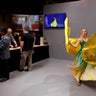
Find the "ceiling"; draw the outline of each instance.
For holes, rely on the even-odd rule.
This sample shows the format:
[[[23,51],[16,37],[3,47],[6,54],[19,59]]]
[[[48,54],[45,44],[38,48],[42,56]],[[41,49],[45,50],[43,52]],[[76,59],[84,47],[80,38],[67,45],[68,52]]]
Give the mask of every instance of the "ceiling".
[[[1,2],[0,3],[0,12],[4,14],[9,13],[20,13],[29,14],[33,13],[31,14],[35,13],[33,14],[37,13],[41,13],[42,10],[43,12],[43,4],[44,6],[43,0],[25,0],[27,1],[23,0],[10,0],[9,2],[5,3],[7,2],[4,0]],[[6,3],[6,5],[4,4]]]
[[[25,0],[27,1],[23,0],[9,0],[8,4],[7,2],[6,4],[8,5],[5,6],[5,2],[7,1],[3,0],[4,1],[0,2],[0,14],[9,14],[7,13],[17,14],[21,13],[26,14],[43,14],[43,6],[46,5],[58,3],[71,2],[76,1],[80,1],[78,0]]]
[[[78,1],[80,0],[45,0],[44,3],[44,5],[51,4],[60,3],[69,2]]]

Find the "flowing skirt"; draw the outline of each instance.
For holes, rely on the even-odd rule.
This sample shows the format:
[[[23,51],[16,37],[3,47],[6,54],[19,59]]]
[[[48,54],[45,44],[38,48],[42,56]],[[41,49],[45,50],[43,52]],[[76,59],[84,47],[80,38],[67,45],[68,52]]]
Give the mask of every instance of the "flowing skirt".
[[[78,53],[78,54],[75,59],[74,62],[74,66],[69,66],[69,68],[72,73],[72,74],[77,81],[81,81],[79,80],[85,81],[89,81],[96,80],[96,65],[89,64],[83,60],[82,55],[82,51],[81,49]]]

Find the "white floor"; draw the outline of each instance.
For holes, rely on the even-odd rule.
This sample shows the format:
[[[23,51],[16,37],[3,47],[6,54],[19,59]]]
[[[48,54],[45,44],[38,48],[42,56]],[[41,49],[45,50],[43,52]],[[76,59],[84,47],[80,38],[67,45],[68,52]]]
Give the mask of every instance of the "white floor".
[[[81,86],[77,86],[75,81],[70,71],[67,67],[67,65],[71,65],[73,63],[72,61],[56,59],[49,58],[41,61],[34,64],[33,63],[33,67],[32,71],[28,72],[21,72],[17,71],[11,72],[10,77],[11,78],[7,81],[2,83],[0,83],[0,96],[95,96],[96,94],[96,82],[82,82]]]

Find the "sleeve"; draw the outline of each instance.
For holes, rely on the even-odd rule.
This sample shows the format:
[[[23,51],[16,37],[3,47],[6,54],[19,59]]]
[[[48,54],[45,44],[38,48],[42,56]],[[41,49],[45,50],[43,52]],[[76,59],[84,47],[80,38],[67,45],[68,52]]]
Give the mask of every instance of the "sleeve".
[[[10,33],[11,39],[13,42],[16,41],[14,38],[12,34],[11,35]]]

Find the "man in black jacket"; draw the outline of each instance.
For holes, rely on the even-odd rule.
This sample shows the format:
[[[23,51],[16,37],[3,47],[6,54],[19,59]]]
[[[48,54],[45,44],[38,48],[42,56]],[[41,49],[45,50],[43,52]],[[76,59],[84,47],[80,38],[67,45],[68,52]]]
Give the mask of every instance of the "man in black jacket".
[[[8,36],[6,35],[7,31],[7,29],[6,28],[2,28],[0,31],[0,35],[3,35],[1,36],[0,45],[0,82],[3,82],[9,79],[9,64],[8,61],[9,63],[10,53],[10,49],[9,51],[10,44],[10,40]]]

